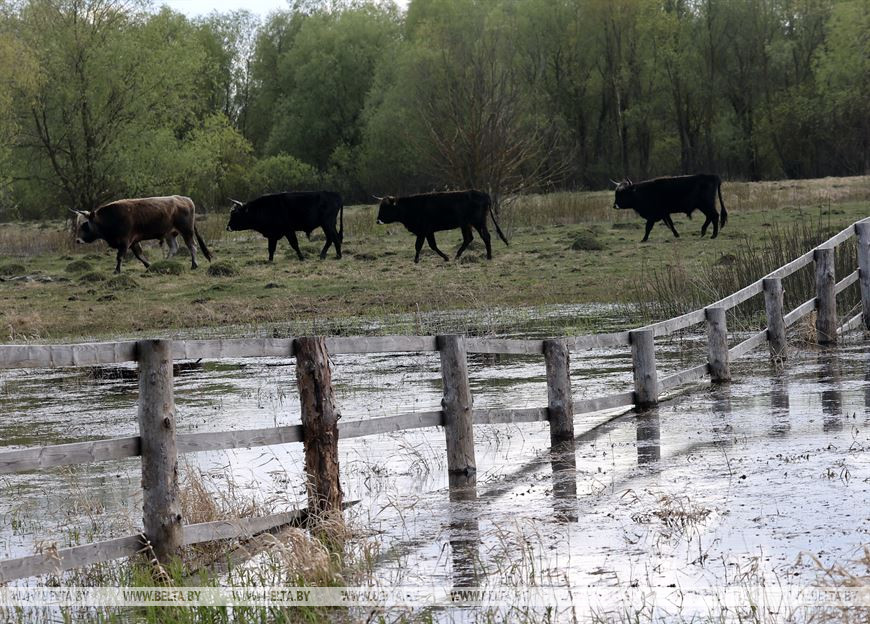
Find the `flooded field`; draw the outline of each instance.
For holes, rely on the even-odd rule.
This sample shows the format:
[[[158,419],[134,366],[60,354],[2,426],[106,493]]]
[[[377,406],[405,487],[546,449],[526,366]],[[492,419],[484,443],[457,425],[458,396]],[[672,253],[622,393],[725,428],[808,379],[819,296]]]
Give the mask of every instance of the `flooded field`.
[[[870,526],[866,503],[870,488],[870,354],[857,335],[836,351],[798,350],[783,371],[772,369],[763,348],[732,365],[733,383],[719,387],[699,384],[674,395],[644,415],[614,412],[576,417],[577,461],[550,452],[547,423],[475,427],[478,474],[476,489],[449,492],[443,431],[435,428],[348,440],[339,444],[345,499],[361,501],[348,513],[352,526],[378,545],[374,583],[389,586],[467,586],[716,587],[781,584],[811,585],[820,579],[820,563],[847,563],[861,556]],[[67,546],[141,529],[141,497],[138,459],[4,477],[0,483],[0,558],[19,556],[52,542]],[[0,441],[7,448],[137,434],[137,382],[134,368],[0,371]],[[178,372],[175,389],[179,431],[237,430],[299,423],[299,408],[293,361],[267,358],[199,363]],[[441,385],[438,354],[333,356],[334,382],[343,421],[409,412],[440,409]],[[241,498],[254,498],[272,511],[304,506],[302,446],[291,445],[185,455],[185,471],[202,474],[214,491]],[[546,406],[543,358],[515,356],[469,356],[469,369],[476,408]],[[627,348],[571,354],[574,400],[631,389],[631,360]],[[702,341],[691,336],[658,342],[660,376],[704,361]]]

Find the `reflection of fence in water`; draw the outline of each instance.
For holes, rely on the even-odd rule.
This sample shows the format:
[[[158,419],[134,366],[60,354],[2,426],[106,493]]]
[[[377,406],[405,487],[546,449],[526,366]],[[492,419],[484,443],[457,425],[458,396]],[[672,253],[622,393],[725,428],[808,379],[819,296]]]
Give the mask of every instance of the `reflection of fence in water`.
[[[160,559],[168,558],[182,545],[249,536],[300,521],[307,515],[340,512],[343,503],[338,479],[337,440],[419,428],[444,426],[452,502],[471,505],[477,499],[473,425],[539,422],[550,423],[554,495],[559,516],[576,521],[576,459],[573,446],[591,431],[574,436],[574,415],[631,406],[639,410],[656,404],[663,393],[709,375],[712,382],[728,381],[731,362],[766,342],[774,359],[787,358],[786,329],[815,310],[818,343],[835,344],[839,334],[862,325],[870,329],[870,220],[862,220],[774,272],[706,308],[630,331],[550,340],[523,340],[444,336],[410,336],[114,342],[70,345],[0,345],[0,368],[86,366],[138,362],[140,435],[0,452],[0,474],[142,456],[144,498],[144,533],[0,562],[0,582],[54,572],[133,555],[145,549]],[[264,517],[183,526],[178,503],[177,454],[291,443],[304,442],[308,488],[308,508]],[[303,424],[254,430],[176,434],[172,360],[265,357],[295,357]],[[442,410],[338,423],[328,358],[330,354],[420,352],[440,353],[443,388]],[[466,354],[544,355],[549,405],[524,409],[473,409]],[[634,377],[634,390],[580,401],[572,400],[568,353],[597,348],[631,346]],[[707,325],[708,362],[658,379],[654,339],[703,322]],[[763,292],[768,328],[731,348],[727,343],[726,311]],[[815,263],[816,296],[784,315],[782,278]],[[660,456],[658,416],[642,413],[637,420],[638,464],[655,462]],[[477,523],[463,513],[451,520],[458,565],[469,560],[462,552],[476,544]],[[833,249],[858,234],[858,269],[836,283]],[[839,326],[836,307],[837,294],[859,281],[863,311]],[[842,427],[839,391],[828,389],[822,398],[826,427]],[[784,377],[779,391],[774,393],[774,408],[789,410]],[[822,373],[835,379],[839,374],[829,357]],[[474,570],[459,570],[460,576],[472,584]]]

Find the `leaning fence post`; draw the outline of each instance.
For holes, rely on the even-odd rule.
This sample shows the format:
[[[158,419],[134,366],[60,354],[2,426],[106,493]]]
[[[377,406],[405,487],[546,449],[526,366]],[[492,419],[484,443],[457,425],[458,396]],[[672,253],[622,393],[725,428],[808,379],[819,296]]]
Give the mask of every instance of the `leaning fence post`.
[[[183,534],[178,471],[175,410],[173,392],[173,374],[171,342],[164,340],[143,340],[137,342],[139,373],[139,401],[138,416],[141,445],[144,533],[150,544],[156,559],[161,563],[167,563],[178,551],[182,543]]]
[[[448,470],[452,483],[460,485],[476,478],[476,465],[473,432],[472,398],[468,376],[466,342],[465,337],[457,335],[442,335],[436,337],[437,347],[440,353],[443,388],[442,408],[444,415]]]
[[[543,350],[545,361],[548,396],[548,412],[550,431],[551,445],[555,446],[560,443],[574,439],[573,412],[573,401],[571,389],[569,355],[567,345],[564,340],[543,340]]]
[[[331,372],[324,337],[300,337],[293,342],[296,359],[296,375],[300,398],[305,460],[306,484],[309,516],[315,520],[341,518],[343,495],[341,488],[338,455],[338,412],[331,382]]]
[[[856,223],[855,227],[858,238],[858,244],[857,251],[859,270],[859,278],[862,306],[862,315],[864,328],[870,330],[870,222],[864,221]]]
[[[658,384],[653,330],[634,330],[629,333],[630,341],[632,348],[632,355],[635,391],[634,401],[637,408],[644,408],[656,405],[658,397]]]
[[[832,345],[837,343],[837,319],[835,285],[834,248],[817,248],[814,252],[814,257],[816,268],[816,286],[817,298],[816,303],[817,317],[816,321],[817,341],[820,345]]]
[[[767,321],[767,337],[771,357],[777,360],[783,360],[787,358],[787,351],[786,330],[783,313],[783,287],[781,278],[764,278],[763,283],[763,288]]]
[[[708,363],[711,381],[717,383],[731,381],[727,332],[726,309],[721,307],[712,307],[705,310],[705,315],[707,323],[708,347]]]

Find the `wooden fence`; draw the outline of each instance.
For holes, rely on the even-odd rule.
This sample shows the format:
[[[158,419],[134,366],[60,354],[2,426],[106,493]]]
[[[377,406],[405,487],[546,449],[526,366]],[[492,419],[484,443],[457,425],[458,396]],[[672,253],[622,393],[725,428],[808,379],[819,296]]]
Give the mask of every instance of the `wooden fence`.
[[[548,422],[553,445],[573,441],[575,415],[628,406],[642,409],[656,404],[664,392],[708,376],[713,383],[730,380],[730,362],[767,342],[772,358],[787,358],[786,329],[815,310],[818,343],[835,344],[840,333],[862,326],[870,330],[870,218],[855,223],[819,246],[755,282],[705,308],[630,331],[544,340],[516,340],[457,336],[309,337],[278,339],[153,340],[61,345],[0,345],[0,368],[32,368],[139,363],[138,436],[0,451],[0,475],[141,456],[144,511],[142,533],[79,546],[0,561],[0,581],[52,573],[127,556],[149,549],[160,561],[172,556],[181,546],[222,539],[242,538],[298,521],[305,514],[339,513],[342,507],[337,450],[338,440],[427,427],[444,427],[451,485],[473,481],[476,470],[473,425]],[[300,442],[304,444],[308,509],[249,519],[184,525],[180,509],[177,468],[178,454]],[[302,424],[253,430],[176,434],[172,360],[277,357],[295,358]],[[442,410],[339,423],[327,355],[382,352],[439,352],[443,383]],[[467,366],[467,353],[542,355],[546,369],[548,405],[529,409],[473,409]],[[572,399],[569,369],[569,354],[600,347],[631,347],[635,387],[622,393],[578,401]],[[708,339],[708,362],[659,379],[653,339],[705,322]],[[764,296],[768,327],[729,349],[725,312],[759,294]],[[815,262],[816,296],[784,314],[782,279]],[[837,283],[834,273],[835,247],[858,235],[858,268]],[[858,280],[860,284],[862,311],[838,327],[835,296]]]

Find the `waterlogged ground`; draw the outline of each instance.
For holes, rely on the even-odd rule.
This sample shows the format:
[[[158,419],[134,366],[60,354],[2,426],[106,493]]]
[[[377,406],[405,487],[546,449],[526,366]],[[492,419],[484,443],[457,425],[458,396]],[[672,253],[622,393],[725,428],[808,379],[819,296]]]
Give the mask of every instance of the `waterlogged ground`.
[[[835,351],[798,350],[782,371],[771,368],[763,349],[732,365],[733,383],[715,389],[700,383],[640,417],[614,412],[576,418],[577,458],[550,453],[546,424],[475,427],[478,474],[476,488],[449,492],[442,430],[434,428],[344,441],[340,446],[345,499],[361,501],[348,512],[354,527],[378,548],[374,582],[384,586],[566,586],[675,588],[813,584],[821,578],[819,565],[855,561],[870,540],[870,454],[870,354],[857,336]],[[137,459],[4,477],[0,482],[0,557],[20,556],[53,541],[62,546],[128,533],[140,527],[141,497]],[[117,378],[117,371],[60,370],[0,372],[0,438],[6,448],[136,434],[136,380]],[[175,392],[180,431],[214,431],[296,424],[299,410],[292,361],[261,359],[209,362],[177,375]],[[439,408],[441,389],[438,354],[334,356],[334,377],[343,421]],[[203,473],[215,490],[235,499],[256,498],[273,511],[304,505],[301,444],[186,455],[186,471]],[[543,361],[533,357],[470,356],[469,367],[476,408],[545,406],[546,394]],[[577,399],[624,391],[632,387],[628,349],[586,351],[572,357],[572,383]],[[704,357],[698,339],[660,339],[660,375],[702,362]]]

